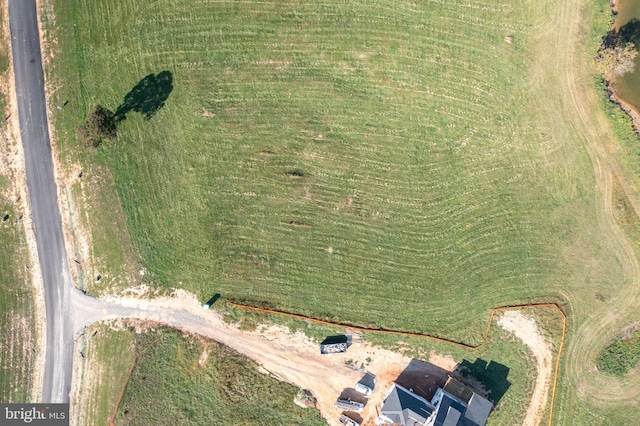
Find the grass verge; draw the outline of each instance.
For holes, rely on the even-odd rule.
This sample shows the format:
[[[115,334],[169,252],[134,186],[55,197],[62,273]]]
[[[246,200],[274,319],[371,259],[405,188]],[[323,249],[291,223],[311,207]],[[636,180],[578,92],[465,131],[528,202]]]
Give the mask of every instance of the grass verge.
[[[22,226],[16,218],[21,214],[2,196],[0,207],[0,216],[10,216],[6,221],[0,223],[0,334],[3,342],[0,346],[0,401],[7,402],[32,402],[33,370],[36,352],[34,330],[33,296],[25,267],[28,263],[28,255],[23,233]]]
[[[136,335],[134,330],[128,327],[103,324],[94,324],[84,330],[78,341],[78,351],[83,354],[75,360],[82,365],[75,368],[76,378],[80,384],[77,388],[81,391],[79,395],[74,395],[74,405],[76,424],[103,426],[112,418],[136,354]]]
[[[15,142],[9,132],[5,118],[8,114],[7,109],[10,72],[8,29],[6,27],[6,8],[0,7],[0,148],[2,152],[0,156],[0,333],[2,339],[0,346],[0,402],[32,402],[33,372],[36,352],[34,330],[34,312],[33,294],[27,269],[30,262],[21,218],[23,213],[16,186],[12,155],[16,153]]]

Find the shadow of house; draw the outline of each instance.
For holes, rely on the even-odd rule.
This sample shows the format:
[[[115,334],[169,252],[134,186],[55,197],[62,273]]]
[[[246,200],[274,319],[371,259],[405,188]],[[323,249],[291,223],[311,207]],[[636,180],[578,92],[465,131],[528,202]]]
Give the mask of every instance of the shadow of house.
[[[144,115],[145,120],[151,119],[164,105],[173,89],[173,80],[171,72],[166,70],[156,74],[149,74],[136,84],[132,90],[125,95],[123,102],[117,109],[115,113],[115,118],[116,122],[120,122],[126,119],[126,115],[131,112],[138,112]]]
[[[430,401],[434,396],[438,387],[442,387],[447,380],[449,372],[446,370],[433,364],[416,359],[412,359],[408,366],[402,372],[394,382],[407,389],[410,389],[417,395]]]
[[[457,367],[455,371],[462,375],[462,379],[472,377],[482,384],[489,394],[488,397],[495,405],[499,402],[509,388],[511,384],[507,379],[510,369],[504,365],[491,360],[488,364],[485,360],[478,358],[472,363],[467,360],[463,360]]]

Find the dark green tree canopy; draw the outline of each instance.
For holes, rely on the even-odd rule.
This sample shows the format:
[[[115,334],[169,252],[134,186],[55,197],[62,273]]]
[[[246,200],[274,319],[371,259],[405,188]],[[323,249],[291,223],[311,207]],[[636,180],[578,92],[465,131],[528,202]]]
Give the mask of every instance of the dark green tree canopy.
[[[116,138],[117,134],[117,127],[114,113],[98,104],[87,118],[84,124],[78,128],[78,137],[83,140],[90,146],[96,147],[100,146],[103,140],[107,139],[111,140]]]

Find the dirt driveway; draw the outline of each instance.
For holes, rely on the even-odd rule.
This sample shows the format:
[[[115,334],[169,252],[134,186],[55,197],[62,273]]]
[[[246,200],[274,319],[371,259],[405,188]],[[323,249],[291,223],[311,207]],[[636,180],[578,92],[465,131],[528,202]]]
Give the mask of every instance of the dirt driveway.
[[[367,370],[376,375],[376,387],[362,414],[365,424],[372,424],[376,414],[375,405],[380,403],[394,380],[410,363],[411,359],[396,353],[378,348],[356,338],[346,354],[320,355],[318,345],[301,333],[291,334],[285,327],[273,326],[261,327],[254,332],[243,331],[224,322],[218,313],[203,309],[196,298],[182,291],[177,291],[172,298],[164,298],[149,300],[130,298],[112,298],[108,300],[100,300],[88,297],[79,292],[74,292],[73,299],[76,332],[94,321],[127,317],[154,321],[215,340],[256,361],[262,368],[278,379],[311,391],[318,401],[318,408],[329,424],[336,425],[341,412],[332,406],[345,389],[353,389],[364,373],[348,367],[347,361],[367,365]],[[444,368],[455,366],[455,362],[445,357],[433,357]],[[78,391],[74,385],[74,394]]]
[[[540,424],[545,410],[548,393],[551,384],[553,363],[553,354],[550,345],[539,332],[534,320],[525,316],[519,311],[514,310],[504,311],[504,314],[498,318],[498,324],[504,329],[511,332],[523,342],[527,346],[531,349],[536,361],[537,376],[531,401],[522,424],[525,426],[536,426]]]
[[[354,335],[353,343],[346,354],[320,355],[318,345],[301,333],[291,334],[288,329],[280,326],[263,326],[252,332],[243,331],[232,325],[226,324],[217,312],[203,309],[197,299],[185,291],[177,290],[172,297],[149,300],[134,298],[109,298],[102,300],[89,297],[76,290],[72,295],[75,332],[96,321],[120,318],[134,318],[153,321],[210,338],[230,347],[255,361],[267,372],[278,379],[311,391],[318,401],[318,409],[330,425],[337,425],[341,411],[333,408],[334,401],[344,392],[353,394],[353,389],[364,373],[347,366],[347,360],[351,364],[366,365],[366,370],[376,375],[376,386],[360,416],[364,425],[372,425],[383,400],[394,381],[414,389],[418,393],[430,399],[438,385],[443,385],[449,371],[454,370],[457,364],[451,357],[432,353],[428,363],[410,358],[403,355],[373,346]],[[508,330],[512,323],[525,330],[531,323],[524,317],[505,313],[501,325]],[[547,388],[537,386],[532,404],[542,404],[531,411],[538,413],[543,413]],[[532,330],[526,335],[515,334],[523,340],[536,334],[534,322]],[[547,384],[552,370],[548,362],[549,371],[545,373],[543,383]],[[527,425],[537,425],[540,419],[533,416]],[[78,395],[77,385],[74,381],[74,395]]]

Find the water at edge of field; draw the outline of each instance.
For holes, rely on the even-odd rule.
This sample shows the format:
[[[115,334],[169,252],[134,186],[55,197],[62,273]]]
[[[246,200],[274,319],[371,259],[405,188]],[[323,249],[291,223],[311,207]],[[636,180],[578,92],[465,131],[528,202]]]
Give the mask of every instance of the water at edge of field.
[[[621,77],[616,78],[615,82],[613,87],[617,96],[624,102],[630,105],[636,112],[640,113],[640,54],[636,59],[636,63],[634,72],[626,74]],[[640,0],[617,0],[618,13],[614,24],[616,28],[620,28],[634,18],[640,20]],[[640,48],[640,46],[635,47]]]

